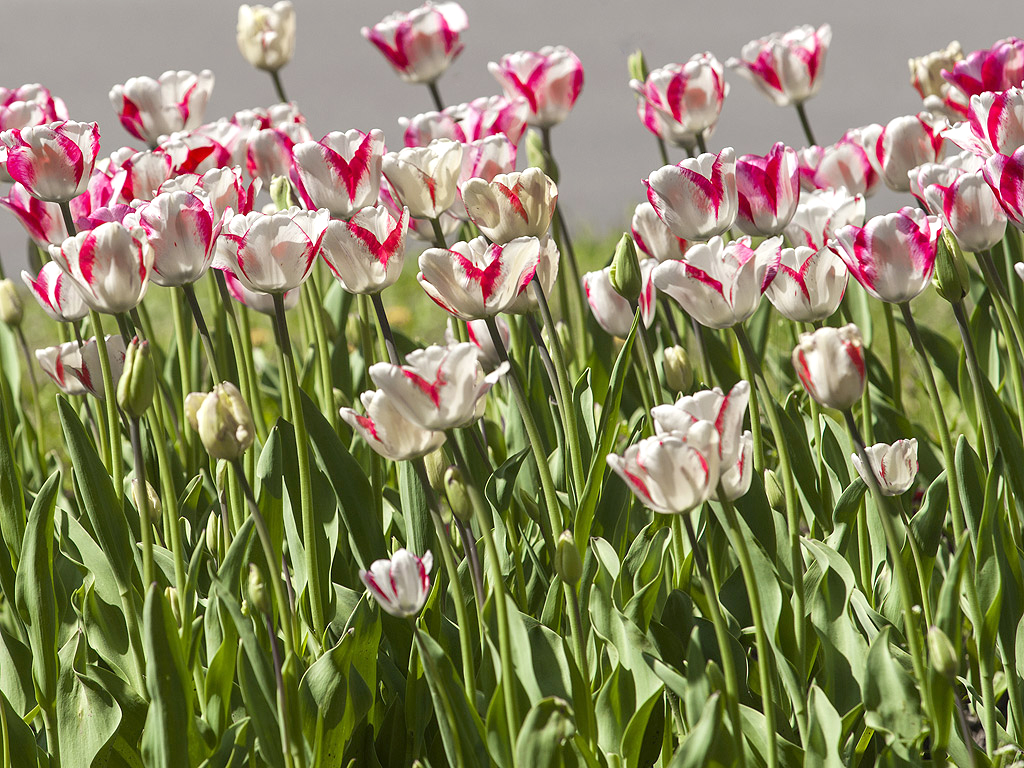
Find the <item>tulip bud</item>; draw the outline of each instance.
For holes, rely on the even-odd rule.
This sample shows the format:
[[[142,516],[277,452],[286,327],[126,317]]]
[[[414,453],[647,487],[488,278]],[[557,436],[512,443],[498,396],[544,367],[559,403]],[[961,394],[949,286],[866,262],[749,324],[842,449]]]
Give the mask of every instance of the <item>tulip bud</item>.
[[[469,522],[473,515],[473,507],[461,472],[456,466],[450,466],[444,474],[444,482],[449,505],[454,516],[462,522]]]
[[[544,146],[542,137],[535,130],[526,134],[525,142],[528,166],[540,168],[554,183],[559,183],[559,173],[557,164],[552,156]]]
[[[251,563],[249,568],[248,587],[248,600],[249,604],[265,615],[269,616],[271,612],[271,608],[266,586],[261,571],[255,564]]]
[[[211,514],[208,519],[205,530],[205,543],[210,553],[216,558],[220,550],[221,538],[221,530],[220,519],[217,514]]]
[[[140,341],[136,336],[127,347],[122,374],[117,385],[117,403],[131,419],[140,419],[152,404],[156,384],[155,368],[151,355],[148,341]]]
[[[932,281],[939,295],[944,299],[953,304],[960,302],[967,293],[970,285],[969,274],[962,251],[956,239],[949,230],[944,229],[939,240],[935,268]]]
[[[145,484],[145,497],[143,494],[140,480],[136,478],[132,480],[131,487],[131,493],[133,502],[137,510],[141,513],[144,509],[143,504],[148,505],[144,508],[148,513],[153,524],[157,524],[161,521],[162,507],[161,501],[155,489],[147,481]]]
[[[23,306],[14,284],[10,279],[4,279],[0,281],[0,321],[13,328],[19,326],[22,320],[23,314]]]
[[[582,575],[583,565],[573,535],[570,531],[564,530],[557,540],[555,558],[555,572],[563,582],[573,586],[578,583]]]
[[[767,498],[771,509],[777,512],[782,512],[785,508],[785,495],[775,472],[770,469],[765,469],[764,474],[764,484]]]
[[[933,626],[928,629],[927,640],[929,655],[933,668],[941,675],[951,680],[958,674],[960,664],[955,650],[948,636],[938,626]]]
[[[291,184],[287,178],[279,176],[273,176],[270,186],[270,195],[275,206],[278,211],[284,211],[289,209],[296,205],[292,193]]]
[[[636,251],[632,238],[628,233],[624,233],[617,244],[611,264],[609,278],[613,289],[623,298],[631,303],[635,303],[640,294],[643,287],[643,283]]]
[[[423,457],[430,486],[436,493],[440,493],[444,485],[448,463],[443,451],[440,448]]]
[[[627,57],[627,68],[631,79],[643,82],[647,79],[649,72],[645,57],[641,49],[638,49]]]
[[[519,500],[523,506],[529,518],[538,524],[541,524],[541,513],[538,504],[524,493],[519,493]]]
[[[687,392],[692,387],[694,378],[693,369],[685,349],[678,345],[665,348],[664,355],[664,371],[667,384],[674,391],[680,393]]]
[[[205,448],[212,457],[229,461],[235,461],[253,444],[255,433],[251,412],[236,386],[228,381],[215,386],[210,394],[192,393],[186,398],[185,409],[191,425],[199,434]]]
[[[169,604],[171,609],[172,615],[179,628],[182,626],[182,621],[177,589],[172,586],[167,586],[164,591],[165,598]]]

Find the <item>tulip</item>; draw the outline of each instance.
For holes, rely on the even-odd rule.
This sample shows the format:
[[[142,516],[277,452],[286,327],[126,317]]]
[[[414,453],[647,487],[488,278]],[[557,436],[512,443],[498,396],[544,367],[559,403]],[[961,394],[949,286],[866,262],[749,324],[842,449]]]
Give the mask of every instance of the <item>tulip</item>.
[[[22,279],[46,314],[57,322],[74,322],[86,316],[89,309],[76,282],[66,275],[56,262],[50,261],[43,265],[35,280],[28,271],[21,271]]]
[[[1019,229],[1024,230],[1024,146],[1009,156],[1003,155],[994,155],[987,160],[982,171],[985,179],[995,192],[1009,220]]]
[[[539,284],[545,296],[550,297],[554,289],[558,273],[560,258],[560,253],[553,238],[546,236],[540,240],[539,256],[534,278]],[[539,302],[534,293],[528,285],[507,308],[505,312],[511,314],[529,314],[539,310]]]
[[[710,498],[719,480],[718,434],[713,424],[705,420],[694,424],[684,436],[680,434],[656,435],[643,440],[627,449],[624,455],[608,454],[606,459],[610,468],[620,476],[644,505],[653,511],[666,514],[681,514],[701,505]]]
[[[100,313],[115,314],[128,311],[136,307],[146,293],[153,261],[154,253],[141,227],[129,228],[120,223],[110,221],[66,239],[61,246],[51,245],[49,249],[51,257],[70,278],[74,280],[90,308]]]
[[[538,168],[531,167],[522,172],[497,175],[489,182],[479,179],[470,179],[463,184],[461,192],[469,217],[493,243],[504,244],[521,237],[531,237],[540,238],[546,235],[551,222],[558,196],[556,184]]]
[[[811,25],[798,26],[785,33],[776,33],[750,42],[743,47],[740,57],[727,60],[726,65],[749,80],[778,106],[799,105],[817,93],[821,86],[824,69],[824,59],[831,40],[831,28],[827,23],[815,30]]]
[[[908,64],[911,76],[911,84],[917,91],[922,99],[932,96],[944,98],[950,86],[942,75],[943,70],[952,70],[957,62],[964,60],[961,44],[957,41],[952,41],[945,49],[929,53],[924,56],[909,59]]]
[[[36,350],[35,355],[41,367],[54,382],[63,393],[70,395],[91,394],[99,399],[104,399],[104,391],[98,347],[94,337],[80,346],[77,342],[68,342],[56,347]],[[111,368],[113,384],[116,388],[123,368],[125,356],[125,346],[122,336],[105,336],[107,353]]]
[[[457,2],[434,3],[429,1],[422,6],[407,13],[395,12],[370,28],[362,27],[361,34],[381,51],[403,81],[410,83],[434,83],[464,48],[459,35],[468,28],[468,16]]]
[[[290,0],[280,0],[272,6],[242,4],[239,8],[236,32],[236,40],[241,54],[251,66],[270,72],[276,72],[290,61],[294,55],[296,26],[294,8]]]
[[[347,219],[358,210],[374,204],[378,198],[381,172],[381,163],[384,150],[384,137],[381,131],[375,129],[367,133],[356,130],[329,133],[319,142],[307,141],[294,145],[292,155],[299,193],[309,208],[328,208],[334,218]]]
[[[323,241],[322,257],[347,292],[359,294],[378,293],[395,282],[401,273],[405,255],[405,243],[409,220],[408,209],[404,209],[399,219],[395,220],[385,206],[370,207],[358,211],[349,221],[331,220]]]
[[[272,127],[253,129],[246,138],[246,169],[252,179],[261,179],[263,185],[269,187],[274,176],[289,177],[293,166],[293,150],[295,145],[312,141],[313,137],[306,125],[300,122],[289,122]]]
[[[929,184],[921,190],[929,211],[940,216],[944,224],[955,236],[960,245],[966,250],[977,253],[990,249],[1003,240],[1006,227],[1007,217],[996,194],[986,181],[982,172],[968,173],[957,173],[953,171],[954,178],[946,184],[938,183]]]
[[[222,226],[221,220],[217,219],[209,199],[200,191],[201,196],[179,191],[159,193],[151,202],[142,205],[124,221],[140,224],[154,252],[152,279],[158,286],[173,287],[194,283],[206,274],[214,258],[216,242]]]
[[[479,360],[484,370],[489,372],[495,370],[501,363],[500,354],[489,331],[486,319],[467,321],[466,328],[469,342],[478,347],[479,351]],[[494,318],[500,337],[505,348],[508,349],[511,336],[511,331],[508,322],[500,315]],[[460,343],[450,327],[445,327],[445,341],[448,346]]]
[[[70,396],[86,395],[90,391],[73,372],[70,366],[66,365],[65,360],[70,361],[72,355],[80,355],[78,342],[67,342],[57,346],[35,350],[35,356],[41,368],[59,389],[63,393]],[[97,368],[95,380],[102,396],[102,379]],[[112,341],[114,337],[108,337],[108,344]]]
[[[842,260],[828,248],[817,250],[804,246],[782,249],[778,271],[764,292],[769,300],[782,315],[791,321],[813,323],[821,321],[834,314],[842,300],[848,281],[848,269]]]
[[[898,440],[892,444],[878,443],[864,449],[870,463],[870,470],[864,466],[860,456],[854,452],[851,457],[858,474],[870,488],[869,471],[873,474],[882,494],[886,496],[900,496],[912,487],[919,468],[917,444],[916,438]]]
[[[572,51],[563,46],[546,46],[535,52],[521,51],[503,56],[499,63],[489,62],[488,69],[503,88],[508,99],[525,98],[529,107],[528,124],[539,128],[549,128],[566,120],[583,87],[584,76],[581,62]]]
[[[449,249],[431,248],[420,254],[417,279],[430,298],[449,313],[466,320],[486,318],[508,310],[519,295],[524,292],[537,271],[540,255],[540,242],[537,238],[527,237],[518,238],[504,245],[488,244],[485,238],[479,237],[470,241],[457,243]]]
[[[239,166],[229,168],[215,168],[200,175],[193,173],[181,174],[167,181],[158,188],[158,195],[167,192],[184,192],[206,196],[213,210],[214,219],[219,221],[229,208],[235,213],[249,213],[253,210],[255,198],[262,186],[262,182],[257,179],[246,185]]]
[[[895,118],[884,127],[874,125],[864,129],[864,142],[868,150],[868,157],[875,169],[889,188],[898,192],[905,192],[910,190],[908,171],[922,164],[936,161],[942,156],[943,140],[940,123],[931,113],[923,112],[919,114]]]
[[[696,54],[684,64],[672,64],[650,71],[644,83],[637,79],[631,80],[630,87],[641,97],[637,107],[641,122],[655,135],[677,146],[692,148],[697,144],[697,136],[709,137],[717,122],[730,86],[725,82],[722,64],[709,52]]]
[[[693,384],[694,375],[693,368],[685,348],[678,345],[665,347],[663,368],[666,382],[670,390],[680,393],[688,391]]]
[[[125,129],[133,136],[152,145],[156,144],[161,136],[198,127],[203,121],[203,115],[214,85],[214,75],[209,69],[196,73],[184,71],[165,71],[157,80],[147,76],[129,78],[123,85],[114,85],[109,94],[109,98]]]
[[[631,234],[637,248],[648,257],[661,261],[672,259],[682,259],[689,245],[687,241],[674,235],[649,202],[644,202],[636,206],[631,223]]]
[[[0,131],[43,125],[56,121],[64,121],[68,119],[67,108],[60,98],[54,98],[48,89],[39,84],[26,84],[14,89],[0,88]]]
[[[230,256],[231,263],[221,264],[225,252],[219,248],[215,261],[217,265],[230,267],[240,282],[251,290],[275,294],[283,294],[301,285],[308,277],[319,254],[330,218],[328,210],[307,211],[294,207],[271,214],[253,213],[235,215],[225,222],[221,236],[226,242],[225,248]]]
[[[808,247],[816,251],[825,247],[834,236],[837,230],[849,224],[862,226],[865,220],[866,212],[864,195],[851,195],[845,188],[816,190],[802,195],[793,218],[785,229],[785,235],[789,241],[795,245]]]
[[[434,110],[418,114],[412,118],[400,117],[399,123],[403,131],[403,139],[405,147],[425,147],[432,141],[438,139],[446,139],[462,142],[466,141],[465,134],[447,107],[442,111]]]
[[[236,461],[252,444],[256,435],[250,409],[236,386],[228,381],[215,385],[210,393],[190,393],[185,402],[185,411],[192,429],[197,431],[206,450],[213,458],[228,461]]]
[[[994,154],[1010,155],[1024,144],[1024,89],[1018,87],[997,93],[988,92],[971,96],[967,120],[943,132],[943,136],[964,149],[986,158]]]
[[[801,183],[805,190],[844,188],[851,194],[859,194],[869,197],[876,189],[880,176],[872,164],[865,143],[864,133],[874,126],[861,128],[848,130],[836,144],[826,147],[813,146],[799,151]]]
[[[1012,37],[997,41],[991,48],[974,51],[942,73],[944,78],[965,97],[952,103],[952,106],[960,106],[961,114],[966,116],[969,97],[987,92],[999,92],[1021,86],[1024,79],[1024,40]]]
[[[685,240],[705,241],[728,230],[737,216],[738,200],[735,154],[733,148],[725,148],[717,155],[706,153],[682,161],[676,165],[667,165],[655,171],[644,182],[647,188],[648,200],[674,235]]]
[[[432,565],[432,555],[429,550],[420,558],[403,548],[396,551],[390,560],[384,559],[377,560],[372,563],[369,570],[359,570],[359,576],[369,592],[385,612],[398,618],[412,617],[421,610],[429,594],[430,582],[429,575]]]
[[[150,201],[156,194],[156,190],[182,170],[181,165],[188,157],[179,147],[177,151],[167,151],[161,148],[137,153],[126,147],[112,154],[106,169],[111,178],[111,192],[115,200],[128,204],[136,200]]]
[[[137,419],[141,418],[152,404],[156,385],[156,372],[148,341],[141,341],[135,336],[126,349],[122,374],[117,384],[116,393],[118,405],[130,418]]]
[[[624,338],[628,336],[634,320],[634,309],[630,302],[618,294],[612,286],[610,273],[612,267],[607,267],[602,270],[586,273],[582,278],[583,287],[589,305],[596,321],[610,335]],[[657,263],[654,259],[645,259],[640,265],[642,280],[642,288],[638,301],[641,312],[641,319],[646,327],[650,327],[653,322],[656,306],[656,294],[652,275]]]
[[[458,131],[464,136],[460,140],[467,143],[503,133],[514,146],[518,145],[526,126],[529,112],[528,101],[522,97],[491,96],[478,98],[469,102],[446,108],[443,113],[453,118]]]
[[[812,333],[801,334],[799,342],[792,355],[792,362],[800,380],[808,394],[822,406],[842,410],[849,408],[862,397],[866,384],[866,367],[860,331],[855,325],[850,324],[840,328],[825,326]]]
[[[413,217],[430,219],[437,218],[454,203],[462,160],[462,145],[450,140],[438,139],[423,148],[405,148],[397,152],[386,153],[382,161],[382,170],[402,206],[406,206]]]
[[[726,245],[720,237],[714,237],[706,244],[700,243],[690,247],[683,261],[664,261],[652,271],[655,288],[671,296],[685,311],[703,325],[710,328],[726,328],[746,320],[756,311],[762,294],[775,275],[780,257],[782,237],[766,239],[756,249],[752,249],[750,237],[744,236]]]
[[[939,219],[915,208],[903,207],[898,212],[874,217],[862,228],[854,225],[848,225],[838,230],[835,239],[828,244],[845,262],[850,272],[871,296],[890,303],[902,303],[917,297],[927,286],[933,273],[941,225]]]
[[[747,234],[768,236],[780,234],[792,218],[796,210],[800,197],[799,167],[796,151],[779,142],[775,144],[767,155],[743,155],[736,162],[736,180],[738,195],[738,209],[736,223],[740,230]]]
[[[225,279],[226,285],[230,294],[234,300],[253,310],[273,318],[276,313],[273,295],[259,291],[252,291],[240,282],[232,270],[227,268],[219,268]],[[288,311],[294,308],[298,302],[300,289],[298,288],[283,293],[284,309]]]
[[[380,203],[390,211],[393,218],[399,219],[406,207],[398,201],[397,197],[386,177],[382,177],[379,199]],[[409,233],[421,241],[431,244],[435,244],[437,239],[432,220],[409,217]],[[453,205],[453,209],[442,213],[438,218],[446,244],[459,232],[463,222],[452,213],[459,205]]]
[[[366,415],[360,415],[352,409],[343,407],[340,411],[341,418],[354,430],[359,433],[371,448],[379,455],[395,461],[402,461],[421,458],[439,448],[445,441],[445,432],[424,429],[404,417],[382,390],[363,392],[360,398]]]
[[[232,148],[222,143],[217,139],[222,138],[228,142],[232,138],[209,134],[202,125],[193,130],[172,133],[162,138],[159,145],[164,151],[183,154],[183,158],[179,164],[180,171],[201,174],[213,169],[227,166],[231,164],[233,156]]]
[[[448,346],[432,346],[409,353],[404,366],[381,362],[370,367],[369,374],[375,385],[387,394],[393,406],[407,419],[425,429],[440,431],[465,426],[481,417],[486,404],[484,396],[509,367],[503,364],[486,376],[479,362],[480,349],[475,345],[467,342]]]
[[[60,244],[69,236],[59,204],[43,201],[31,195],[21,183],[15,182],[10,188],[6,197],[0,197],[0,204],[9,209],[19,221],[32,239],[40,248],[45,249],[51,244]]]
[[[462,166],[457,186],[459,190],[471,179],[478,179],[490,184],[498,175],[508,175],[514,172],[517,152],[514,144],[504,135],[499,134],[463,144]],[[461,204],[464,210],[464,205],[457,199],[454,210]]]
[[[99,147],[99,130],[96,123],[81,123],[70,121],[57,121],[44,125],[8,130],[0,134],[0,160],[13,180],[22,183],[32,196],[48,202],[66,202],[86,191]]]

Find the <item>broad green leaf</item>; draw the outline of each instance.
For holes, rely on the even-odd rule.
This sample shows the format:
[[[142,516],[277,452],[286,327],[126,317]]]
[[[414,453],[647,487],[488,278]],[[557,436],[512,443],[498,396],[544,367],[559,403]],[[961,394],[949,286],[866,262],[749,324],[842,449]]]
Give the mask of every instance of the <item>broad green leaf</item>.
[[[106,689],[87,674],[85,660],[87,649],[84,635],[76,632],[59,652],[60,669],[56,705],[58,733],[62,765],[87,767],[101,764],[103,753],[110,745],[121,722],[122,714],[119,705]]]
[[[423,487],[411,462],[404,461],[398,463],[398,478],[406,536],[405,545],[410,552],[422,553],[430,549],[435,549],[433,525],[427,503],[427,497]]]
[[[531,455],[531,448],[525,448],[510,457],[495,470],[487,481],[485,489],[485,497],[501,515],[511,508],[514,488],[525,459]]]
[[[734,758],[734,746],[732,740],[719,738],[723,717],[724,704],[721,693],[715,692],[707,700],[700,718],[683,740],[680,747],[669,764],[669,768],[710,768],[714,766],[730,766]]]
[[[808,735],[806,740],[805,763],[806,768],[843,768],[844,764],[840,754],[841,740],[843,735],[842,720],[830,701],[821,689],[812,683],[809,691],[808,702]]]
[[[864,689],[865,723],[871,728],[894,736],[893,746],[897,751],[905,754],[910,745],[914,743],[925,729],[925,720],[922,712],[920,695],[915,682],[906,669],[893,657],[889,636],[891,627],[885,627],[873,640],[864,663],[866,668]]]
[[[572,709],[566,701],[557,697],[547,697],[536,703],[527,715],[518,736],[515,749],[516,765],[533,768],[557,768],[563,765],[563,757],[566,743],[575,735],[576,730]]]
[[[0,690],[0,705],[3,709],[2,713],[7,730],[8,748],[15,761],[20,760],[21,762],[12,762],[12,768],[35,768],[41,752],[37,746],[35,735],[30,727],[22,720],[22,716],[11,705],[4,693]]]
[[[18,459],[15,454],[12,439],[14,426],[9,419],[14,407],[9,410],[6,399],[10,394],[5,383],[0,375],[0,588],[4,588],[8,601],[14,598],[14,570],[20,557],[26,522],[25,502]],[[16,362],[13,370],[20,376],[20,367]]]

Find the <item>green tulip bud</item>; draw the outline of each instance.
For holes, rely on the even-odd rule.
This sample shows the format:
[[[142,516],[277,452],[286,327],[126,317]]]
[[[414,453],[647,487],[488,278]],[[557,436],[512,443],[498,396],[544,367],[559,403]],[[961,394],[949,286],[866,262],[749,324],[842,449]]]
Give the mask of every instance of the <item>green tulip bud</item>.
[[[169,604],[171,609],[172,615],[179,628],[181,627],[182,621],[178,597],[178,593],[175,587],[169,586],[164,589],[165,598]]]
[[[645,83],[649,72],[644,54],[641,49],[638,49],[627,57],[627,67],[631,78]]]
[[[775,472],[770,469],[765,469],[764,474],[764,485],[770,508],[777,512],[781,512],[785,510],[785,495]]]
[[[271,612],[270,600],[264,580],[261,571],[256,565],[251,563],[249,568],[248,585],[248,600],[249,604],[265,615],[269,616]]]
[[[685,349],[678,345],[665,348],[664,355],[664,371],[667,384],[674,391],[678,393],[688,392],[692,386],[694,378],[693,369]]]
[[[292,196],[292,191],[290,181],[285,177],[273,176],[270,186],[270,194],[273,202],[277,210],[286,210],[292,207],[296,204]]]
[[[450,466],[444,474],[444,483],[449,504],[453,515],[462,522],[469,522],[473,515],[473,506],[461,472],[456,466]]]
[[[624,233],[617,244],[611,264],[609,279],[614,290],[633,305],[640,295],[643,286],[642,277],[635,247],[632,238],[628,233]]]
[[[583,565],[573,535],[570,531],[564,530],[559,537],[556,544],[555,563],[555,572],[564,583],[574,586],[578,583],[582,575]]]
[[[237,460],[252,444],[256,436],[251,413],[235,384],[224,382],[215,386],[210,394],[192,393],[186,398],[185,405],[186,414],[193,429],[197,431],[208,453],[214,458],[229,461]]]
[[[449,465],[442,449],[438,449],[428,454],[424,457],[424,461],[427,475],[431,488],[437,493],[441,493],[446,481],[446,471]]]
[[[557,164],[551,155],[544,147],[542,136],[536,131],[529,131],[525,137],[527,163],[529,167],[539,167],[556,185],[559,181],[559,173]]]
[[[4,279],[0,281],[0,321],[13,328],[20,325],[23,317],[23,305],[16,288],[13,282],[9,279]]]
[[[145,484],[145,491],[143,494],[142,484],[138,478],[134,478],[131,484],[131,491],[132,499],[136,509],[140,514],[144,511],[148,513],[149,517],[153,524],[157,524],[161,521],[162,509],[162,503],[155,489],[147,481]]]
[[[947,229],[943,229],[938,245],[935,267],[932,281],[938,293],[942,298],[951,303],[959,303],[968,292],[970,284],[969,272],[961,249],[954,235]]]
[[[929,658],[934,669],[941,675],[951,680],[957,675],[960,666],[955,649],[948,636],[938,626],[933,626],[928,629],[927,640]]]
[[[126,349],[123,372],[118,382],[116,392],[118,404],[130,418],[137,419],[141,418],[152,404],[156,385],[156,373],[148,341],[141,341],[135,336]]]
[[[210,553],[216,558],[219,556],[221,540],[221,523],[219,515],[215,514],[211,514],[208,519],[205,530],[205,543]]]

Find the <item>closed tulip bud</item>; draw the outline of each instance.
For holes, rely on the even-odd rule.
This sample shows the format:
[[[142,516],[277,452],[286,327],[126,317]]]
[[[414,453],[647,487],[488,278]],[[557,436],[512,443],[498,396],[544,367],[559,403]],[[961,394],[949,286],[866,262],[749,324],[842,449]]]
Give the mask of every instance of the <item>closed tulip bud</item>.
[[[180,629],[182,622],[178,597],[178,593],[175,587],[171,586],[165,587],[164,594],[165,598],[170,606],[173,618]]]
[[[141,512],[146,511],[152,523],[157,524],[161,521],[162,507],[161,501],[155,489],[147,481],[145,484],[145,495],[143,495],[142,484],[139,479],[133,479],[131,485],[131,491],[132,499],[137,511]]]
[[[288,209],[296,205],[292,195],[292,190],[290,182],[287,178],[280,176],[273,176],[270,186],[270,194],[276,209],[280,211]]]
[[[525,142],[528,166],[540,168],[556,185],[559,181],[559,171],[557,163],[544,146],[542,137],[537,131],[531,131],[526,135]]]
[[[539,525],[541,524],[541,512],[538,504],[524,493],[519,495],[519,499],[527,515],[531,520]]]
[[[785,496],[776,473],[769,468],[764,470],[764,483],[766,494],[770,507],[775,511],[781,513],[785,508]]]
[[[270,615],[271,609],[269,597],[266,586],[261,572],[257,565],[251,563],[249,568],[248,585],[248,603],[265,615]]]
[[[236,39],[240,51],[248,63],[256,68],[271,72],[275,72],[289,62],[294,54],[296,29],[295,13],[292,3],[288,0],[281,0],[269,7],[261,5],[250,6],[246,4],[239,6]]]
[[[205,448],[212,457],[229,461],[235,461],[253,444],[255,433],[251,412],[236,386],[228,381],[215,386],[212,392],[206,395],[197,392],[189,395],[185,403],[186,413],[192,426],[199,434]]]
[[[448,500],[452,513],[458,520],[467,523],[473,518],[473,507],[461,472],[456,466],[449,466],[444,475],[444,483]]]
[[[570,531],[564,530],[557,540],[555,558],[555,572],[564,583],[574,586],[579,582],[582,575],[582,562],[573,535]]]
[[[216,558],[220,550],[221,538],[221,525],[220,518],[215,514],[211,514],[206,525],[204,539],[209,552]]]
[[[688,391],[692,387],[694,378],[693,369],[685,349],[678,345],[665,348],[664,355],[664,371],[667,384],[674,391],[680,393]]]
[[[642,279],[635,247],[632,239],[629,234],[624,233],[617,244],[611,264],[609,278],[613,288],[621,296],[632,303],[639,297],[642,289]]]
[[[0,321],[13,328],[19,326],[23,317],[23,306],[14,284],[10,279],[0,280]]]
[[[117,385],[117,402],[130,418],[139,419],[144,415],[152,403],[156,385],[156,375],[148,341],[140,341],[136,336],[127,347],[123,371]]]
[[[959,245],[956,240],[948,230],[944,230],[939,240],[935,269],[932,281],[938,294],[943,298],[953,304],[960,302],[967,293],[970,285],[969,272]]]
[[[958,673],[960,665],[956,652],[948,636],[938,626],[931,626],[927,634],[928,653],[932,666],[936,672],[952,681]]]
[[[648,69],[645,57],[641,49],[638,49],[627,57],[627,66],[628,72],[631,78],[642,82],[646,80],[648,73]]]
[[[445,480],[446,470],[449,465],[443,451],[439,449],[429,453],[423,457],[429,483],[432,489],[437,493],[441,492]]]

